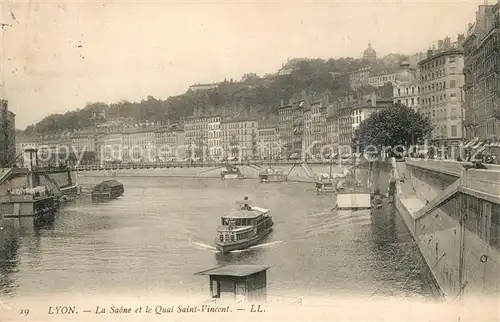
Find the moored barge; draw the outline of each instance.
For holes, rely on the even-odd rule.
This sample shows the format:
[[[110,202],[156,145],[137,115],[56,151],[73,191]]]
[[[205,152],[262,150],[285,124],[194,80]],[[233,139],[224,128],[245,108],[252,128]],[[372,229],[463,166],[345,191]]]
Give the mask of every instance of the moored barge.
[[[99,201],[103,201],[115,199],[123,195],[124,193],[124,187],[121,183],[116,180],[105,180],[92,188],[91,195],[92,201],[96,202]]]
[[[218,227],[216,241],[215,239],[216,248],[223,253],[235,250],[242,250],[257,244],[272,232],[274,224],[270,211],[266,209],[254,206],[250,206],[250,201],[246,196],[243,201],[238,202],[239,208],[221,217],[222,221],[222,226]]]
[[[239,168],[230,165],[226,165],[225,167],[221,169],[221,180],[234,179],[244,179],[244,175],[241,172]]]
[[[284,170],[282,169],[273,168],[269,168],[265,170],[264,170],[259,173],[259,179],[261,183],[274,182],[280,182],[287,181],[287,175],[284,174]]]

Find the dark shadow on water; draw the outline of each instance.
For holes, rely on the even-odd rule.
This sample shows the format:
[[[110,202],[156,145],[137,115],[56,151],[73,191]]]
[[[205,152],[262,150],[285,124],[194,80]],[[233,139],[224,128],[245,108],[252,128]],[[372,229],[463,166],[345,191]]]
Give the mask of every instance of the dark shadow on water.
[[[254,264],[258,263],[255,260],[259,258],[266,250],[263,248],[249,248],[244,250],[235,252],[223,253],[216,253],[215,255],[218,266],[229,265],[243,265]]]
[[[13,229],[5,229],[0,232],[0,292],[5,295],[13,296],[19,286],[16,284],[16,280],[12,275],[17,272],[19,263],[19,237],[17,231]]]

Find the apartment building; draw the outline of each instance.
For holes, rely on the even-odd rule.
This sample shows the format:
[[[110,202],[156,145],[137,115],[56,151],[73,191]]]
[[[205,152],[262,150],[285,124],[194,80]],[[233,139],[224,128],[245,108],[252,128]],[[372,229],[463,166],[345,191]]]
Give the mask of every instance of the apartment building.
[[[310,106],[308,106],[303,109],[303,136],[302,143],[304,154],[305,152],[304,157],[307,158],[309,157],[306,152],[308,151],[308,148],[312,146],[314,141],[313,138],[312,117],[312,111]]]
[[[157,128],[153,127],[142,127],[138,124],[137,126],[124,128],[122,132],[122,136],[123,162],[154,162],[156,158],[155,132]]]
[[[359,98],[354,98],[351,96],[344,97],[338,109],[338,123],[339,147],[343,149],[339,153],[345,153],[345,147],[353,147],[355,139],[355,132],[359,127],[362,121],[370,117],[371,114],[386,108],[391,108],[393,104],[392,99],[379,98],[376,94],[365,95]]]
[[[477,138],[482,141],[489,140],[497,140],[500,136],[500,24],[499,1],[494,5],[480,5],[476,15],[476,21],[469,25],[467,37],[463,45],[464,49],[464,72],[465,82],[464,91],[465,129],[467,140]]]
[[[175,161],[184,159],[186,154],[185,133],[181,126],[175,125],[177,126],[172,126],[160,128],[155,131],[156,161]]]
[[[372,73],[371,72],[371,68],[369,67],[365,67],[351,73],[349,76],[349,80],[350,86],[353,90],[355,90],[359,88],[368,84],[368,80],[370,77]]]
[[[417,71],[410,68],[410,62],[402,62],[400,69],[396,74],[393,85],[393,99],[394,103],[399,103],[412,108],[416,111],[420,110],[419,109],[420,103],[420,80]]]
[[[98,134],[96,138],[96,146],[98,155],[101,162],[113,162],[117,161],[130,160],[130,158],[124,158],[123,147],[123,136],[122,132],[109,132],[105,131]]]
[[[16,144],[15,142],[16,150],[16,155],[20,155],[25,149],[29,148],[33,148],[37,149],[39,144],[37,139],[29,136],[16,136]]]
[[[208,128],[207,132],[208,134],[207,140],[208,150],[209,155],[218,158],[222,156],[221,139],[221,133],[220,135],[221,127],[221,116],[212,116],[207,118]]]
[[[368,85],[375,87],[382,87],[387,83],[393,84],[396,79],[396,74],[398,73],[393,73],[385,72],[380,74],[368,77],[367,82]]]
[[[189,117],[184,120],[185,141],[186,145],[186,158],[201,158],[207,155],[208,137],[208,118],[206,117],[194,115]]]
[[[88,132],[74,132],[71,136],[71,143],[73,151],[73,152],[77,153],[88,152],[95,152],[97,151],[96,146],[96,133]]]
[[[252,118],[239,118],[241,119],[221,120],[221,135],[222,155],[225,157],[237,157],[243,160],[257,158],[259,154],[259,150],[258,121]]]
[[[0,103],[0,168],[6,166],[11,162],[13,162],[16,155],[16,144],[15,121],[15,114],[8,109],[8,100],[1,100]]]
[[[443,45],[437,50],[428,50],[427,58],[419,63],[420,73],[420,103],[421,114],[430,119],[433,129],[431,135],[431,142],[440,145],[446,150],[461,143],[464,137],[463,125],[462,121],[463,115],[463,108],[464,94],[462,88],[464,85],[464,76],[463,72],[464,60],[463,51],[460,43],[461,39],[460,34],[457,43],[452,44],[449,37],[445,39]]]
[[[281,105],[278,110],[278,115],[279,119],[278,126],[281,142],[282,140],[283,148],[284,152],[288,150],[291,150],[292,146],[292,140],[293,130],[292,126],[293,116],[293,108],[291,100],[286,106],[282,100]]]
[[[310,107],[311,113],[311,139],[315,144],[310,150],[313,155],[318,155],[321,151],[322,146],[326,145],[326,133],[327,129],[326,122],[327,110],[327,106],[329,103],[328,97],[326,94],[322,99],[312,102]]]
[[[278,127],[275,125],[263,125],[259,124],[258,130],[259,144],[259,156],[263,159],[275,159],[281,155],[282,150],[280,136]]]

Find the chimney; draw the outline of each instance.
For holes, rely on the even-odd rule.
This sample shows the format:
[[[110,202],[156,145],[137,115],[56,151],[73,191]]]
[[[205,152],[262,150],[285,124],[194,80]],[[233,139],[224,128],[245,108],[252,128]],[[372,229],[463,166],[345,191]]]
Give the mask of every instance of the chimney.
[[[438,43],[438,50],[442,50],[444,46],[444,42],[443,40],[439,40]]]
[[[282,98],[280,102],[281,107],[285,106],[284,105],[284,101]]]
[[[433,55],[433,50],[432,49],[428,49],[427,54],[427,58],[431,58]]]

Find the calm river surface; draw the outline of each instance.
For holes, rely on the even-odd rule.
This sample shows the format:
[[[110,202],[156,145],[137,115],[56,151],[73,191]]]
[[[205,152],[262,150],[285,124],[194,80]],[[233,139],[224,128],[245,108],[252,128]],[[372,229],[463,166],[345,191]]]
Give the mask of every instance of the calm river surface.
[[[268,294],[284,296],[323,296],[343,294],[354,294],[368,298],[375,292],[377,296],[436,298],[436,288],[416,246],[398,214],[388,205],[373,214],[352,214],[331,212],[334,203],[331,195],[316,195],[311,184],[303,183],[261,184],[254,180],[236,180],[161,178],[130,178],[118,178],[125,185],[125,196],[105,204],[92,204],[88,196],[61,209],[53,225],[37,231],[14,231],[2,243],[0,258],[0,290],[3,297],[69,293],[90,294],[113,291],[125,294],[149,294],[171,292],[208,293],[207,278],[193,273],[216,266],[228,263],[271,265],[268,274]],[[235,201],[246,196],[254,200],[254,204],[271,210],[275,223],[275,230],[261,246],[223,256],[212,249],[215,230],[223,213],[236,207]],[[99,183],[104,178],[80,178],[82,186]]]

